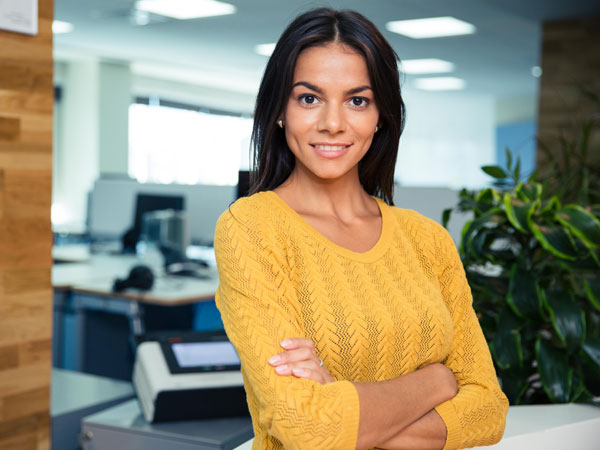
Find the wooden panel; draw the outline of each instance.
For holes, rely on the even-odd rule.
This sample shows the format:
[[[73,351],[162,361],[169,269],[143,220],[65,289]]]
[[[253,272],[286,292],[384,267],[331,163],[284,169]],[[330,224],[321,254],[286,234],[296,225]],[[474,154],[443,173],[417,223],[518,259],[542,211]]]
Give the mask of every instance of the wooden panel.
[[[0,448],[3,450],[12,449],[17,450],[32,449],[39,450],[37,435],[40,429],[47,429],[49,425],[49,416],[44,413],[38,413],[21,418],[5,421],[0,424],[0,436],[4,437],[2,446]]]
[[[52,313],[51,264],[52,237],[50,219],[52,162],[53,83],[52,32],[53,0],[39,0],[39,33],[35,37],[0,30],[0,450],[50,449],[50,422],[49,417],[50,395]]]
[[[42,390],[49,387],[50,366],[43,362],[34,364],[22,365],[15,368],[10,368],[0,371],[0,388],[3,393],[3,397],[2,408],[0,408],[0,418],[5,419],[9,417],[13,418],[24,416],[19,413],[14,413],[8,404],[14,405],[15,399],[21,396],[36,395],[31,392]],[[22,408],[26,409],[32,407],[36,405],[23,405]]]
[[[19,138],[20,132],[20,119],[18,118],[0,117],[0,141],[15,141]]]
[[[572,139],[583,118],[596,111],[592,103],[585,100],[582,94],[582,87],[600,95],[600,23],[600,18],[587,18],[585,19],[545,23],[543,27],[542,48],[542,74],[540,88],[538,116],[538,133],[540,140],[550,148],[560,148],[557,139],[560,134]],[[538,152],[538,166],[543,167],[544,163],[542,152]]]

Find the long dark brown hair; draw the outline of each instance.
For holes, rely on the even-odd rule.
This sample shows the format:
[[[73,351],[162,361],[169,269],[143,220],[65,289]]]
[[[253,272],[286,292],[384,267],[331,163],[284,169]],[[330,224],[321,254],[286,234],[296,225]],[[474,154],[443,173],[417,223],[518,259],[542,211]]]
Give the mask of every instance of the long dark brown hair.
[[[389,204],[393,205],[393,180],[399,141],[405,123],[405,107],[401,95],[397,62],[398,56],[374,24],[357,12],[348,10],[337,11],[329,8],[319,8],[308,11],[297,17],[282,34],[267,64],[256,101],[252,138],[253,156],[253,171],[250,178],[250,194],[275,188],[288,178],[295,166],[295,157],[288,147],[284,130],[278,127],[276,123],[286,107],[291,91],[296,62],[300,53],[307,48],[338,42],[352,48],[364,57],[367,66],[375,100],[379,113],[379,131],[374,135],[371,147],[359,163],[359,181],[368,194],[380,197]]]

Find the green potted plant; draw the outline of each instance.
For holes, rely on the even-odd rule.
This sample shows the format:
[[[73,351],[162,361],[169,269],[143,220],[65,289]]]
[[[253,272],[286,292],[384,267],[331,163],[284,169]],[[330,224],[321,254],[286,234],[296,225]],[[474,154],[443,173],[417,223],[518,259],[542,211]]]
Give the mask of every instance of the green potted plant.
[[[554,191],[535,173],[526,180],[521,180],[519,159],[515,162],[507,149],[507,167],[486,166],[482,169],[496,180],[495,186],[477,192],[461,191],[457,210],[472,212],[473,218],[463,227],[460,250],[467,276],[473,292],[474,306],[487,339],[501,384],[511,404],[583,402],[598,401],[600,394],[600,223],[597,205],[564,204],[560,191]],[[452,208],[443,213],[444,227],[450,218]]]

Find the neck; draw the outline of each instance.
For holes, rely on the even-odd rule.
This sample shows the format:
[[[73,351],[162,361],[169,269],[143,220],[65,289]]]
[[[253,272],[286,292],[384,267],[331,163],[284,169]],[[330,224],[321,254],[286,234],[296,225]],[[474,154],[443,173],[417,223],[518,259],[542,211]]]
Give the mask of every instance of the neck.
[[[283,184],[275,190],[292,208],[302,215],[325,216],[332,216],[344,221],[349,221],[358,216],[380,214],[375,202],[364,190],[360,183],[357,167],[340,178],[325,180],[317,177],[312,173],[297,165],[293,172]]]

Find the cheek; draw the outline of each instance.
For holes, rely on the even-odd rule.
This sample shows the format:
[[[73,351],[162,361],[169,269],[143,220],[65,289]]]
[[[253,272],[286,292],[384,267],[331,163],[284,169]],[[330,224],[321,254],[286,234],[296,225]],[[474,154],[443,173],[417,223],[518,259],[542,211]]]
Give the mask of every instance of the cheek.
[[[352,121],[352,127],[354,131],[359,138],[364,141],[371,141],[374,135],[376,124],[377,126],[378,115],[373,114],[366,117],[365,116],[359,117]]]

